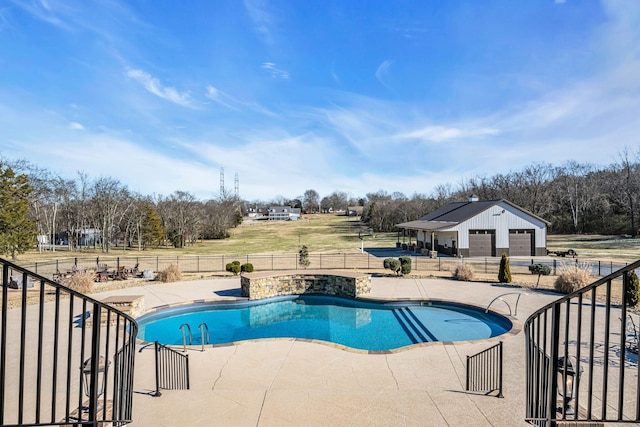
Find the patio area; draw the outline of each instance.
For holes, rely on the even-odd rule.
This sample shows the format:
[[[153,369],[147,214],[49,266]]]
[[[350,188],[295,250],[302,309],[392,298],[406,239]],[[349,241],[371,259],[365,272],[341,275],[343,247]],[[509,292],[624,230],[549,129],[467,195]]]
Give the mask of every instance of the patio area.
[[[473,392],[465,392],[465,356],[477,353],[497,343],[497,338],[481,342],[433,343],[390,354],[369,354],[347,351],[327,345],[292,339],[273,339],[248,342],[232,346],[210,347],[201,352],[199,347],[188,350],[191,375],[191,390],[165,390],[159,398],[151,395],[155,387],[154,354],[151,346],[136,354],[135,390],[133,408],[134,426],[207,426],[214,425],[237,426],[365,426],[369,425],[490,426],[525,426],[525,383],[524,335],[504,335],[504,398]],[[517,311],[518,329],[534,310],[558,298],[557,294],[497,284],[436,279],[373,277],[371,297],[383,299],[435,299],[452,300],[485,307],[497,296],[510,292],[522,292]],[[224,278],[142,286],[93,295],[100,300],[114,295],[144,295],[146,308],[198,300],[226,300],[240,297],[240,278]],[[510,309],[501,301],[496,301],[491,308],[508,315]],[[516,295],[504,297],[514,309]]]

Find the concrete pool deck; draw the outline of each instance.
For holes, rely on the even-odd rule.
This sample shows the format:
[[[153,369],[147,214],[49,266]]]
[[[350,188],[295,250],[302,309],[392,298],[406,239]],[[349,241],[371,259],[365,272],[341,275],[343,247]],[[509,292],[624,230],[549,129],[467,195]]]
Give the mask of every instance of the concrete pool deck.
[[[159,398],[149,394],[155,387],[152,349],[142,349],[136,356],[133,426],[364,426],[373,425],[396,426],[402,425],[455,426],[525,426],[524,415],[525,372],[524,335],[520,333],[504,338],[504,398],[464,391],[466,356],[484,350],[497,342],[435,343],[390,354],[365,354],[347,351],[327,345],[291,339],[275,339],[247,342],[232,346],[211,347],[202,352],[199,347],[189,350],[191,390],[165,390]],[[490,283],[466,282],[435,278],[423,279],[415,278],[373,277],[371,298],[394,299],[441,299],[473,304],[484,307],[496,297],[507,292],[527,292],[520,299],[516,317],[522,325],[533,311],[558,298],[558,294]],[[223,278],[141,286],[91,295],[99,299],[114,295],[145,295],[145,308],[196,300],[233,299],[240,296],[240,278]],[[505,314],[509,312],[507,305],[499,300],[491,307]],[[517,296],[504,297],[513,307]]]

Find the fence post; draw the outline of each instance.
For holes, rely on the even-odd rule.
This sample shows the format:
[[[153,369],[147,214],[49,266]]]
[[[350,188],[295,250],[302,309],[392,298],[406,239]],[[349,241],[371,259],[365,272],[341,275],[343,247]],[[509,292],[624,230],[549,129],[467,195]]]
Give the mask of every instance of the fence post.
[[[499,392],[497,397],[499,398],[503,398],[504,397],[502,392],[503,384],[503,343],[501,340],[499,343],[499,347],[498,349],[499,353],[498,358],[499,356]]]
[[[485,274],[488,274],[488,264],[487,257],[485,257]]]
[[[555,258],[553,261],[553,274],[554,276],[557,275],[557,270],[556,272],[557,266],[557,261]]]
[[[155,398],[161,396],[160,387],[159,382],[160,384],[160,377],[159,356],[159,352],[160,350],[158,346],[158,341],[154,341],[155,357],[155,372],[156,390],[154,394]]]
[[[160,257],[156,256],[156,272],[160,271],[159,270],[159,258]]]

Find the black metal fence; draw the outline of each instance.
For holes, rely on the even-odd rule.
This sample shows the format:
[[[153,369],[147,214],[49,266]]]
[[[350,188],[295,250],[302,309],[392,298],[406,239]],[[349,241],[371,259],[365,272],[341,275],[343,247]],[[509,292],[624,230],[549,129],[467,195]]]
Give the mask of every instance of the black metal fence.
[[[149,256],[107,256],[80,258],[64,258],[27,264],[23,266],[41,275],[52,278],[70,272],[81,270],[95,270],[97,266],[106,264],[108,270],[115,273],[123,267],[129,269],[136,267],[138,271],[150,270],[155,272],[164,270],[171,264],[177,265],[183,273],[225,272],[225,264],[235,261],[253,264],[255,270],[294,270],[299,269],[297,253],[284,254],[221,255]],[[388,256],[409,256],[412,261],[412,270],[416,272],[454,271],[460,263],[470,264],[477,273],[499,274],[500,257],[466,258],[441,257],[434,259],[404,251],[389,249]],[[383,270],[383,258],[366,253],[343,253],[309,254],[310,268],[315,269]],[[578,259],[570,259],[510,258],[511,273],[530,274],[528,267],[535,263],[549,265],[554,276],[563,266],[577,263]],[[607,275],[616,270],[625,266],[625,263],[595,261],[589,263],[592,274],[599,276]]]
[[[104,422],[121,425],[131,422],[132,414],[133,375],[137,324],[132,318],[100,302],[0,258],[2,269],[2,285],[0,335],[0,426],[47,425],[78,425],[97,426]]]
[[[627,312],[627,297],[625,291],[629,285],[629,272],[640,267],[640,260],[538,310],[529,317],[525,323],[526,357],[526,421],[541,426],[555,426],[559,421],[612,422],[636,423],[640,421],[640,382],[637,349],[630,345],[636,337],[628,336],[628,315],[637,316]]]
[[[502,390],[503,382],[503,342],[499,343],[483,351],[471,356],[467,356],[466,363],[466,391],[485,391],[487,392],[498,391],[497,397],[502,398],[503,396]]]
[[[160,389],[170,390],[183,389],[190,389],[189,372],[189,359],[187,354],[181,353],[155,341],[154,346],[155,351],[156,397],[161,395]]]

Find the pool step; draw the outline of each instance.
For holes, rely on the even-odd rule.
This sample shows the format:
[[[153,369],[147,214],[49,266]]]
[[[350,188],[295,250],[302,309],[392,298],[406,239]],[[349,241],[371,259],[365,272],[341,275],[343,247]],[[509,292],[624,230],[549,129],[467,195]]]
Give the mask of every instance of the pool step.
[[[414,313],[409,307],[403,307],[402,308],[394,309],[393,312],[400,325],[414,343],[439,341],[438,340]]]

